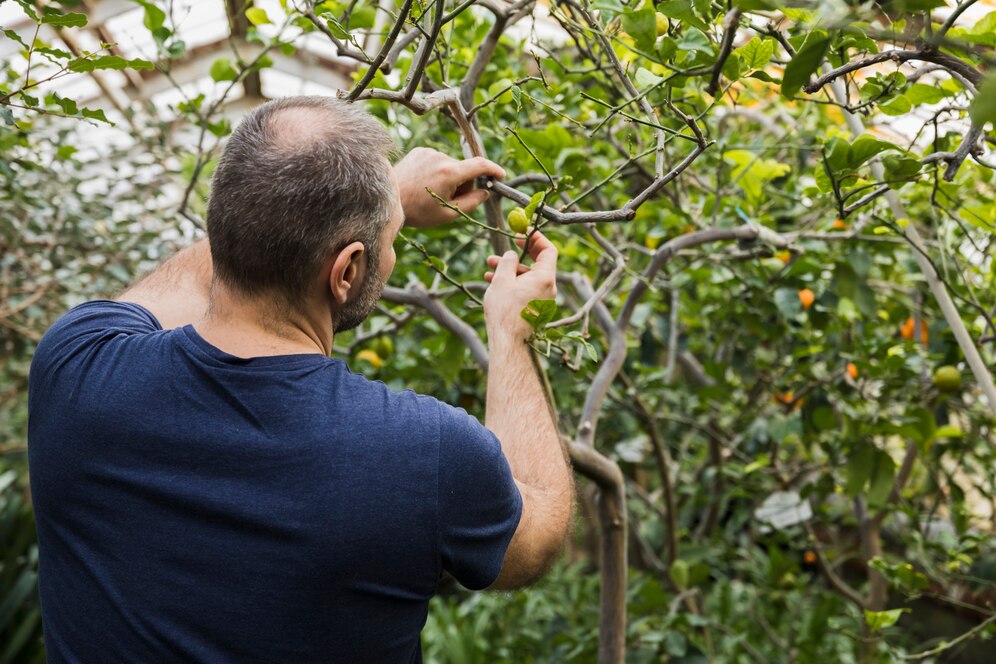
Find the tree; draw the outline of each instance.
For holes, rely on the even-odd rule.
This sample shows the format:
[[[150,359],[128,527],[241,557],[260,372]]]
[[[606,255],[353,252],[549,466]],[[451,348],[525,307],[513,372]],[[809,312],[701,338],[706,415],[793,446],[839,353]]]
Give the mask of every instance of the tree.
[[[151,108],[129,115],[136,152],[152,154],[154,189],[170,191],[183,234],[199,228],[212,162],[229,127],[224,106],[234,92],[259,93],[259,74],[318,36],[358,68],[339,96],[368,106],[406,146],[429,145],[498,160],[511,177],[481,184],[495,192],[479,218],[460,217],[455,227],[403,235],[407,246],[378,313],[336,349],[387,382],[423,389],[480,413],[487,358],[480,307],[484,257],[511,247],[506,216],[517,206],[560,246],[562,267],[559,302],[536,302],[525,314],[536,330],[533,345],[577,473],[591,481],[580,500],[583,519],[597,517],[596,544],[571,554],[598,560],[600,573],[599,661],[698,651],[711,658],[826,660],[936,655],[911,632],[922,605],[909,602],[929,595],[949,604],[971,587],[969,637],[992,633],[994,476],[992,426],[996,397],[990,372],[996,298],[990,251],[996,225],[992,123],[996,18],[971,0],[949,7],[935,0],[827,4],[804,10],[762,0],[634,2],[404,0],[385,4],[282,2],[283,12],[229,2],[234,56],[216,59],[208,72],[217,84],[214,97],[188,95],[174,107],[178,123],[197,130],[193,149],[164,140],[168,130]],[[23,381],[33,339],[70,301],[116,288],[102,265],[86,267],[92,256],[126,256],[121,283],[159,253],[162,227],[143,212],[126,214],[108,242],[89,246],[110,210],[72,207],[79,247],[65,243],[66,225],[46,188],[82,163],[62,139],[49,140],[41,115],[67,115],[103,121],[55,92],[35,100],[31,76],[21,73],[0,89],[12,217],[65,248],[66,263],[15,263],[0,314],[12,363],[1,384],[23,420]],[[56,74],[154,66],[164,76],[188,57],[173,21],[156,3],[139,2],[157,50],[139,61],[100,53],[75,55],[24,39],[25,52],[53,59]],[[21,4],[40,23],[80,31],[86,16]],[[937,387],[932,378],[938,366],[955,366],[963,384]],[[32,255],[14,224],[0,238],[25,256]],[[57,275],[93,275],[93,283],[69,284]],[[3,435],[23,441],[23,422],[16,420]],[[67,197],[87,201],[81,177]],[[636,585],[658,589],[632,598]],[[779,620],[793,610],[799,622]]]

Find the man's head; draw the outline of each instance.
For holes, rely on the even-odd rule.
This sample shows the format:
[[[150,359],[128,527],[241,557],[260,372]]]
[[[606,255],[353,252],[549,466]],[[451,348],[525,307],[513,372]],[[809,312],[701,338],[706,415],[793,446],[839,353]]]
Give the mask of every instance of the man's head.
[[[213,178],[207,220],[215,279],[238,296],[293,310],[303,307],[310,296],[323,290],[336,301],[333,307],[333,327],[337,332],[358,325],[373,309],[392,266],[382,266],[382,257],[394,258],[381,243],[391,241],[401,212],[388,158],[395,146],[381,125],[358,106],[325,97],[294,97],[268,102],[254,109],[237,127],[227,143]],[[337,298],[335,285],[329,283],[330,267],[335,280],[335,258],[342,253],[349,254],[339,267],[348,271],[345,296]]]

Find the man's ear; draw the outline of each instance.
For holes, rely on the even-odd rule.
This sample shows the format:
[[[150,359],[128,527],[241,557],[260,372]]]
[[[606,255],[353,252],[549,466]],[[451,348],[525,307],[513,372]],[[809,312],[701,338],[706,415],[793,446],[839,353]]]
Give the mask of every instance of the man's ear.
[[[338,304],[344,304],[349,299],[350,289],[356,289],[362,281],[365,275],[365,247],[363,243],[357,241],[348,245],[339,252],[333,259],[332,267],[329,276],[329,285],[332,296]]]

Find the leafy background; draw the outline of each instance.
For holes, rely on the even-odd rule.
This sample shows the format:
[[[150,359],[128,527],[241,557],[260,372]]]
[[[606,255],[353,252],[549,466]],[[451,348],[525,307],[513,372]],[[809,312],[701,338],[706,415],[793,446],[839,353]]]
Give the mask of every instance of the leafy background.
[[[3,33],[16,46],[0,77],[0,350],[0,661],[42,661],[26,453],[26,381],[32,350],[46,327],[74,303],[111,295],[200,233],[213,160],[237,116],[286,59],[305,61],[315,40],[356,66],[341,87],[383,120],[402,146],[485,153],[510,173],[485,210],[442,229],[406,232],[383,305],[358,332],[336,339],[336,351],[370,377],[429,393],[483,416],[481,273],[514,207],[521,207],[560,247],[562,276],[557,308],[538,312],[534,344],[580,479],[576,529],[562,562],[537,588],[506,594],[472,594],[446,584],[433,602],[423,639],[427,661],[895,661],[988,661],[995,611],[993,404],[985,400],[996,337],[992,245],[996,223],[993,138],[996,13],[988,2],[822,2],[794,8],[770,1],[566,2],[229,3],[230,49],[211,59],[198,86],[179,86],[166,104],[132,102],[119,110],[72,95],[74,80],[132,74],[167,83],[194,54],[184,40],[182,3],[136,1],[139,53],[98,43],[80,2],[18,3],[20,11]],[[757,515],[773,496],[788,497],[811,516],[771,526]],[[937,288],[951,295],[955,316],[938,305]],[[965,352],[973,348],[986,371],[974,371]],[[957,378],[936,379],[938,367],[953,367]]]

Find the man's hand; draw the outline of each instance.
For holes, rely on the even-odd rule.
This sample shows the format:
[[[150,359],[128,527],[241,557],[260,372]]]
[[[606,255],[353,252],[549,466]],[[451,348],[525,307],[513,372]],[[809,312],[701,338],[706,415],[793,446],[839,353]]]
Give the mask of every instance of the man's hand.
[[[406,216],[406,225],[414,227],[431,227],[451,221],[458,216],[457,212],[444,206],[427,192],[427,188],[451,205],[466,213],[471,212],[489,197],[490,192],[474,188],[475,179],[482,176],[505,178],[505,171],[495,163],[480,157],[460,161],[432,149],[416,147],[394,166],[394,172],[400,187],[402,205]]]
[[[486,401],[486,424],[498,438],[522,497],[522,516],[504,557],[501,573],[491,587],[497,589],[515,588],[533,582],[546,571],[559,554],[569,530],[573,492],[572,478],[566,454],[533,359],[533,351],[523,342],[531,333],[531,327],[520,315],[530,300],[554,298],[556,294],[557,249],[541,233],[534,233],[529,241],[528,254],[534,262],[531,267],[520,265],[516,252],[510,251],[500,257],[491,255],[487,262],[495,271],[485,276],[491,282],[484,296],[484,310],[488,331],[490,355]],[[525,238],[516,241],[522,246]]]
[[[484,296],[484,313],[490,339],[494,340],[495,335],[511,335],[515,341],[526,340],[532,332],[529,323],[521,317],[521,312],[531,300],[553,299],[556,295],[556,271],[558,251],[551,241],[537,231],[529,240],[528,254],[535,263],[530,267],[520,264],[516,252],[510,250],[500,257],[493,255],[487,259],[487,265],[495,270],[487,273],[484,278],[491,283]],[[524,245],[525,237],[515,241],[520,247]]]

